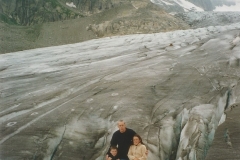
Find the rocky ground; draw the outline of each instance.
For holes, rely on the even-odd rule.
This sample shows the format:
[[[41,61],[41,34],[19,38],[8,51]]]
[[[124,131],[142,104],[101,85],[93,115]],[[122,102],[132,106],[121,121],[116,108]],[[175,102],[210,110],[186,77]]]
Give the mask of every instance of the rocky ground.
[[[145,34],[111,37],[86,41],[81,43],[37,49],[0,55],[0,91],[0,129],[0,159],[8,160],[27,159],[59,159],[102,160],[109,146],[109,142],[112,134],[116,129],[116,123],[119,119],[123,119],[127,122],[127,126],[133,129],[142,136],[149,150],[148,158],[152,160],[167,159],[187,160],[204,159],[214,138],[214,134],[220,123],[224,122],[225,118],[224,111],[239,103],[240,88],[239,83],[240,73],[239,67],[240,23],[232,25],[186,30],[165,33]],[[228,150],[237,152],[237,144],[233,141],[238,137],[231,126],[229,126],[230,141],[234,150]],[[228,123],[233,117],[228,116],[226,122]]]
[[[223,124],[219,126],[216,132],[213,143],[206,158],[206,160],[214,160],[212,159],[220,160],[233,159],[237,160],[240,159],[240,126],[240,106],[239,102],[238,104],[233,104],[226,112],[226,120]]]

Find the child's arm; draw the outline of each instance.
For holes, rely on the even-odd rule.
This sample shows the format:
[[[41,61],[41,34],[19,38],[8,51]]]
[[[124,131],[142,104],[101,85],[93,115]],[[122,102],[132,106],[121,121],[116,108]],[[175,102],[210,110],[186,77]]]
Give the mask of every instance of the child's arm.
[[[128,156],[129,160],[131,160],[135,159],[135,156],[133,156],[132,147],[131,145],[128,152]]]
[[[147,146],[143,145],[141,147],[141,155],[143,156],[138,159],[141,160],[146,160],[147,158],[147,153],[146,155],[147,151],[146,147]]]

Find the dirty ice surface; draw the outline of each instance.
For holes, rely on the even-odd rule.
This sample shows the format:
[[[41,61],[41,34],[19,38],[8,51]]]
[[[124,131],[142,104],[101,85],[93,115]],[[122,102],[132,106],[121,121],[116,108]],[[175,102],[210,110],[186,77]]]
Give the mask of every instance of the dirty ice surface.
[[[64,160],[68,159],[91,160],[102,160],[108,148],[112,133],[117,130],[116,123],[119,119],[126,120],[127,126],[141,135],[149,151],[148,160],[182,159],[199,160],[204,159],[214,137],[215,131],[219,124],[224,122],[224,111],[239,100],[240,88],[239,84],[240,72],[240,22],[227,26],[214,26],[192,30],[184,30],[165,33],[144,34],[102,38],[75,44],[36,49],[0,55],[0,136],[0,159],[8,160],[29,159],[42,159],[46,160],[53,159]]]

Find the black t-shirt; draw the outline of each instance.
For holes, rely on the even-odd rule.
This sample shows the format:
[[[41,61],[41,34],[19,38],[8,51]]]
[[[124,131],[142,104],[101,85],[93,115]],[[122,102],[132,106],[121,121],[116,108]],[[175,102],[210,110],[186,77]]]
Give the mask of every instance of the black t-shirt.
[[[114,133],[112,137],[111,142],[110,141],[111,146],[117,146],[118,148],[118,154],[119,158],[124,159],[128,159],[127,155],[128,153],[129,147],[130,147],[132,143],[133,137],[136,133],[136,132],[131,129],[126,128],[126,131],[123,133],[122,134],[119,130]],[[109,156],[109,151],[108,154]]]

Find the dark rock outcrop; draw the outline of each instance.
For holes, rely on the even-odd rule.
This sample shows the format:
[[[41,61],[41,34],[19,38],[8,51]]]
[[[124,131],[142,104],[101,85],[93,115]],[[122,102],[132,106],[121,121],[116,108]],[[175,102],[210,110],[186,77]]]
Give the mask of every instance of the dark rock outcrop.
[[[88,16],[92,14],[101,12],[123,4],[127,1],[117,0],[75,0],[71,1],[63,0],[48,0],[44,1],[34,0],[0,0],[0,4],[1,8],[0,10],[0,14],[10,20],[14,21],[18,24],[23,25],[28,25],[37,24],[45,22],[52,22],[61,20],[72,19],[84,16]],[[3,17],[2,20],[3,22]]]
[[[72,19],[82,15],[69,9],[65,6],[56,0],[39,1],[37,0],[10,0],[6,1],[4,0],[0,0],[0,4],[2,7],[2,11],[1,15],[5,17],[5,19],[8,19],[15,22],[16,24],[25,25],[30,25],[37,24],[45,22],[50,22],[62,20],[71,19]],[[7,21],[5,20],[1,19],[3,20],[1,21]]]
[[[77,9],[86,14],[92,13],[96,13],[107,9],[113,8],[113,7],[121,4],[127,2],[123,0],[70,0],[72,1],[66,0],[59,0],[65,4],[71,2],[75,5]]]
[[[239,142],[240,129],[239,124],[240,126],[240,121],[239,117],[240,111],[239,104],[235,103],[237,104],[232,105],[229,109],[225,111],[226,115],[226,121],[222,124],[220,125],[216,131],[215,136],[213,143],[205,160],[211,160],[215,159],[219,160],[234,159],[240,159],[240,140]]]

